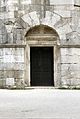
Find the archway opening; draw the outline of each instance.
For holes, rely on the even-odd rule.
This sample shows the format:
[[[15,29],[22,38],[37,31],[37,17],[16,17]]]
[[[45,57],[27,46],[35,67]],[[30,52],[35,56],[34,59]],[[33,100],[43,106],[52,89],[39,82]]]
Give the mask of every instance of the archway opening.
[[[36,26],[32,28],[27,32],[26,37],[26,41],[28,46],[29,46],[27,50],[29,50],[29,54],[26,56],[29,56],[28,61],[26,60],[27,62],[30,61],[30,65],[29,65],[28,69],[30,69],[29,74],[30,72],[29,82],[28,80],[29,84],[29,85],[34,86],[54,86],[55,84],[54,77],[55,77],[54,73],[55,75],[55,58],[56,60],[55,56],[54,52],[55,54],[55,46],[57,43],[57,38],[59,38],[59,37],[56,31],[52,28],[48,26],[44,25],[40,25]]]

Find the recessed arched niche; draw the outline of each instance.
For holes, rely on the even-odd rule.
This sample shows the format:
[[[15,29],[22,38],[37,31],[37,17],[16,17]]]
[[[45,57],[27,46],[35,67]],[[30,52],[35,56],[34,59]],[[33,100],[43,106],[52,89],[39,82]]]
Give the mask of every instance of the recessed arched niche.
[[[33,27],[28,30],[25,36],[26,40],[25,57],[25,82],[26,82],[28,86],[59,86],[60,84],[60,74],[59,76],[60,68],[60,51],[58,46],[59,36],[55,29],[52,28],[46,25],[38,25]],[[36,78],[38,77],[39,79]],[[45,68],[46,66],[46,70]],[[41,76],[41,80],[40,78]],[[40,69],[42,70],[39,70]],[[48,77],[50,78],[47,78]],[[52,82],[49,82],[50,81]]]
[[[55,40],[59,39],[59,36],[55,29],[52,28],[46,25],[38,25],[36,26],[35,26],[29,29],[25,36],[26,36],[27,40],[33,38],[33,39],[38,38],[35,40],[40,39],[42,39],[40,38],[48,40],[52,39]]]

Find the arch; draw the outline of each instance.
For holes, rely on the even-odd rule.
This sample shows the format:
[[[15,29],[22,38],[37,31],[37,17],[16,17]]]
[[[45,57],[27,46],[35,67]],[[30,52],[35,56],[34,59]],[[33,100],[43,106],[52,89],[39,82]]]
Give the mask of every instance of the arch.
[[[27,26],[25,30],[25,35],[27,31],[28,32],[31,28],[35,28],[34,27],[42,24],[52,28],[55,29],[56,29],[56,30],[59,35],[60,39],[64,39],[62,38],[63,36],[62,37],[63,31],[59,29],[62,27],[58,27],[57,26],[56,27],[57,21],[59,25],[62,26],[62,23],[58,21],[60,21],[61,20],[61,16],[51,11],[46,11],[46,15],[45,18],[40,19],[39,16],[38,12],[34,11],[33,12],[27,13],[25,13],[25,14],[21,16],[21,19],[24,21],[25,25],[26,26]]]
[[[31,62],[31,56],[30,54],[31,48],[37,48],[35,47],[40,48],[45,48],[45,47],[49,48],[51,47],[53,51],[51,51],[53,56],[52,55],[53,59],[52,57],[53,69],[52,67],[53,73],[53,77],[52,75],[54,82],[54,86],[59,86],[60,84],[60,74],[59,76],[60,69],[60,65],[59,67],[60,61],[60,50],[58,46],[59,40],[59,36],[55,29],[54,29],[51,27],[50,26],[41,24],[42,25],[37,25],[33,27],[29,28],[29,29],[25,35],[26,44],[25,53],[25,65],[26,63],[25,68],[26,68],[25,73],[25,80],[28,86],[32,85],[31,84],[31,72],[30,74],[31,70],[30,71],[31,67],[31,64],[30,66]],[[44,56],[46,56],[45,54]]]
[[[41,24],[42,25],[37,25],[33,27],[28,30],[25,36],[27,37],[28,36],[41,36],[39,35],[43,36],[41,35],[46,36],[52,36],[59,37],[59,36],[55,29],[54,29],[49,26]]]

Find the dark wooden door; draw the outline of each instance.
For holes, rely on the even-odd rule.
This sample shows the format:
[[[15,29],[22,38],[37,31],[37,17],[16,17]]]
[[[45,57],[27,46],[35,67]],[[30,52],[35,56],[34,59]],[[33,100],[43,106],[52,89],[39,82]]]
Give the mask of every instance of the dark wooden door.
[[[30,50],[30,57],[31,67],[30,65],[31,73],[31,85],[34,86],[52,86],[54,84],[53,81],[53,48],[51,47],[31,47]]]

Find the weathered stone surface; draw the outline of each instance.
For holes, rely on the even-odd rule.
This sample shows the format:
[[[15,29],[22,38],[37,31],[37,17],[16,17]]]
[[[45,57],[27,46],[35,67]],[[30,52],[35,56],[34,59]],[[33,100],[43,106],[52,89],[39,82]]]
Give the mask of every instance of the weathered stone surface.
[[[0,0],[0,82],[0,86],[6,85],[5,82],[7,78],[14,78],[14,84],[16,84],[19,88],[21,84],[23,87],[23,82],[27,82],[27,85],[30,85],[30,47],[33,46],[33,47],[40,46],[49,46],[54,48],[54,76],[54,80],[55,86],[66,85],[80,85],[80,70],[79,72],[80,66],[80,1],[78,0]],[[33,31],[33,36],[29,35],[29,38],[25,38],[27,37],[27,32],[31,29],[36,27],[39,26],[39,24],[41,29],[40,32],[40,37],[39,34],[39,29],[36,29],[36,34],[38,35],[34,35],[34,28],[31,34]],[[51,39],[51,34],[49,34],[48,29],[43,30],[45,28],[40,25],[46,26],[53,29],[54,32]],[[56,38],[54,34],[54,33],[56,33]],[[42,33],[45,32],[47,31],[47,33]]]
[[[72,86],[76,85],[80,85],[80,79],[79,81],[80,75],[80,70],[79,72],[80,66],[80,49],[78,48],[68,48],[70,49],[66,48],[62,48],[64,49],[61,49],[61,74],[63,85],[74,85]]]
[[[2,48],[4,49],[0,49],[0,79],[4,79],[2,80],[6,79],[5,80],[8,78],[21,79],[25,78],[24,77],[24,49],[20,48],[22,49],[18,48]],[[1,84],[5,82],[4,81],[1,83],[0,84],[3,85],[5,84]]]
[[[74,4],[74,0],[50,0],[50,4],[54,4],[52,5],[57,4]]]

